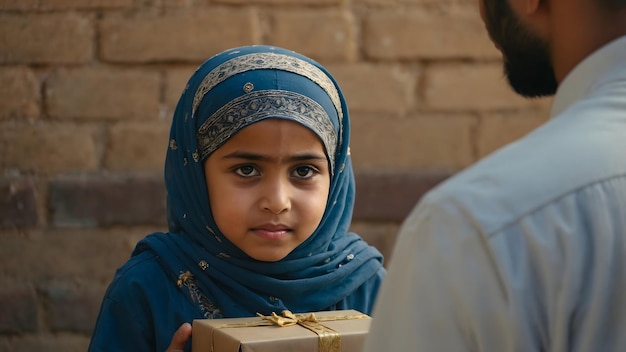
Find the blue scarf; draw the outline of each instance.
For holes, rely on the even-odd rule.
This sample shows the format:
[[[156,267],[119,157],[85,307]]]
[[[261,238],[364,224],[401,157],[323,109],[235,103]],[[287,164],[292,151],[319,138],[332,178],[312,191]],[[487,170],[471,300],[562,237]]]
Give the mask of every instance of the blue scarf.
[[[337,83],[323,67],[311,59],[282,48],[263,46],[248,46],[225,51],[204,62],[191,77],[178,103],[173,118],[165,167],[165,181],[168,194],[168,214],[169,232],[151,234],[138,243],[133,255],[148,250],[153,251],[175,282],[182,273],[189,271],[196,281],[199,289],[224,317],[252,316],[257,312],[265,314],[286,309],[296,312],[318,311],[327,309],[348,296],[379,271],[382,265],[382,255],[373,247],[366,244],[358,235],[348,232],[355,200],[355,182],[349,154],[349,123],[347,106]],[[263,118],[284,118],[299,122],[314,131],[323,142],[332,170],[330,192],[323,218],[314,233],[282,260],[275,262],[263,262],[252,259],[234,245],[220,232],[212,216],[205,180],[203,160],[240,129]],[[245,98],[247,93],[261,91],[274,91],[305,96],[315,103],[310,107],[323,108],[325,118],[320,120],[308,114],[308,108],[288,106],[286,111],[274,108],[264,111],[257,105],[234,104],[235,100]],[[219,121],[210,121],[216,116],[221,116]],[[299,112],[306,112],[303,118],[298,117]],[[199,130],[205,131],[199,139]]]

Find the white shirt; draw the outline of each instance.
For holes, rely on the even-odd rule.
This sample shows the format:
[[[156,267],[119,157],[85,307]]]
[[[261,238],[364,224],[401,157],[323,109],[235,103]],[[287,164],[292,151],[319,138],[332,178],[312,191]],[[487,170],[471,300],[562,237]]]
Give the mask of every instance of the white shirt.
[[[374,319],[366,343],[365,352],[428,351],[626,351],[626,37],[621,37],[597,51],[580,63],[561,84],[556,94],[551,120],[525,137],[503,148],[445,182],[424,197],[403,224],[391,260],[388,276],[385,280],[373,314]]]

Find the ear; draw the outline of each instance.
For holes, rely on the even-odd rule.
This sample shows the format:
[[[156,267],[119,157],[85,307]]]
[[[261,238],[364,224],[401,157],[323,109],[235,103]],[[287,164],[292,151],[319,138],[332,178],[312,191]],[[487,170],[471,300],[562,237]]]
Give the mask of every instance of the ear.
[[[541,10],[547,4],[547,0],[508,0],[511,2],[511,6],[517,10],[521,15],[525,16],[532,15]]]
[[[562,0],[508,0],[510,2],[511,6],[525,22],[535,27],[535,31],[539,33],[548,34],[552,19],[552,15],[551,6],[554,6],[553,2],[558,2]],[[563,0],[566,3],[573,1],[579,1],[577,0]]]

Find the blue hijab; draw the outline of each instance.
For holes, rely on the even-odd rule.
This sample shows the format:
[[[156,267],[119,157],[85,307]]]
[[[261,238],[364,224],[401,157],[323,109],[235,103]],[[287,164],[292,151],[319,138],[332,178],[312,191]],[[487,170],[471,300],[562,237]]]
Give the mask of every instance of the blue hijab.
[[[326,310],[349,295],[378,272],[382,266],[382,256],[375,248],[366,244],[358,235],[348,232],[355,200],[355,182],[349,154],[350,128],[346,103],[338,85],[326,69],[311,59],[288,50],[266,46],[247,46],[222,52],[203,63],[191,77],[178,103],[173,118],[165,166],[169,232],[151,234],[138,243],[133,255],[148,250],[155,252],[159,261],[176,283],[182,276],[194,278],[194,284],[215,309],[208,317],[231,317],[252,316],[257,312],[266,314],[283,309],[299,312]],[[330,192],[323,218],[314,233],[282,260],[275,262],[255,261],[233,244],[220,232],[213,218],[205,181],[203,163],[210,154],[241,129],[266,118],[281,118],[296,121],[315,132],[323,142],[331,170]]]

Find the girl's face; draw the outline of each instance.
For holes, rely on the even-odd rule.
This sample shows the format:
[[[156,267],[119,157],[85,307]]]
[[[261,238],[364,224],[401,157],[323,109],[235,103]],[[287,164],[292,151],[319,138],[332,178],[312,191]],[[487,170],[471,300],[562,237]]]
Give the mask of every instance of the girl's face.
[[[321,140],[308,128],[289,120],[270,118],[245,127],[209,156],[204,164],[206,181],[213,215],[219,229],[229,240],[251,257],[260,261],[278,261],[286,256],[313,233],[322,219],[330,189],[330,170]]]

